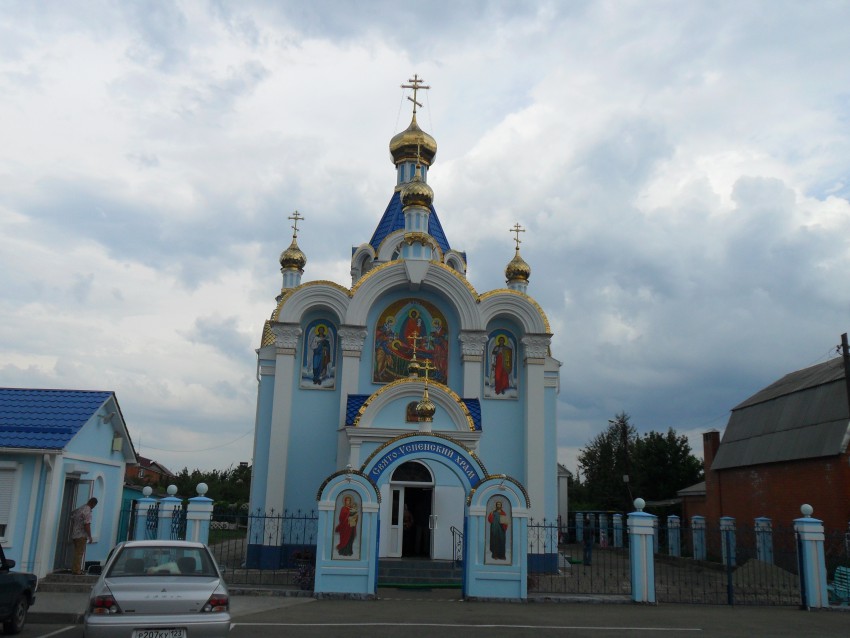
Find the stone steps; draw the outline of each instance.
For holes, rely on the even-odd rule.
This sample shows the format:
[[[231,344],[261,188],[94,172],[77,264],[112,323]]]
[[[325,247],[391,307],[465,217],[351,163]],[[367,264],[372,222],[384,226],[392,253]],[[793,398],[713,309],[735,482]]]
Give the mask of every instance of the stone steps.
[[[400,586],[405,587],[431,587],[460,588],[462,584],[463,570],[462,565],[453,561],[420,559],[405,559],[380,559],[378,569],[378,587]]]

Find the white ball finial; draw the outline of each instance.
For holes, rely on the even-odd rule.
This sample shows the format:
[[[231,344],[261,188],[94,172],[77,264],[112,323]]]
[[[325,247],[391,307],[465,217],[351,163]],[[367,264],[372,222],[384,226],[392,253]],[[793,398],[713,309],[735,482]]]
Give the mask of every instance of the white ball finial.
[[[208,489],[208,487],[206,483],[201,482],[197,485],[196,489],[197,493],[199,496],[203,496],[207,493]]]
[[[807,504],[803,504],[800,509],[800,510],[804,517],[811,517],[811,516],[813,512],[813,508],[811,505]]]
[[[636,498],[634,501],[634,505],[637,511],[643,511],[645,504],[646,504],[644,499],[640,498]]]
[[[145,498],[149,498],[153,491],[151,487],[149,486],[145,486],[142,491],[143,495]]]
[[[176,494],[178,490],[177,486],[173,484],[172,484],[168,486],[167,491],[168,495],[173,497]]]

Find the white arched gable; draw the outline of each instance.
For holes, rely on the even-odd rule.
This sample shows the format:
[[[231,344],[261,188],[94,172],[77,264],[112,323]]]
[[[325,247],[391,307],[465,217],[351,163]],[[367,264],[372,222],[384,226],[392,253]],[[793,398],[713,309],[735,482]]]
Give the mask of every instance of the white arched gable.
[[[393,260],[394,253],[400,249],[399,247],[403,238],[405,231],[401,229],[387,235],[380,243],[376,252],[377,260],[381,262],[388,262]]]
[[[484,326],[479,318],[475,292],[458,273],[443,265],[428,261],[429,266],[427,274],[422,280],[421,289],[431,291],[443,298],[455,309],[460,319],[460,330],[482,330]],[[348,307],[348,312],[343,323],[350,325],[366,325],[369,310],[378,300],[388,292],[399,289],[410,290],[410,283],[404,261],[394,261],[377,268],[362,279],[354,289],[354,295]]]
[[[519,323],[526,334],[544,334],[549,333],[549,327],[540,308],[525,295],[507,289],[503,291],[498,291],[482,296],[479,306],[482,320],[485,327],[495,320],[503,316]]]
[[[444,262],[446,265],[464,275],[466,272],[466,265],[460,254],[454,250],[450,250],[445,255]]]
[[[305,314],[319,309],[326,310],[334,314],[338,322],[343,323],[343,318],[347,313],[350,300],[347,290],[330,282],[312,282],[303,285],[294,291],[286,299],[279,314],[278,321],[282,323],[299,323]]]
[[[367,428],[371,427],[377,416],[385,408],[399,400],[414,401],[421,400],[423,393],[423,381],[404,379],[384,387],[369,398],[364,404],[365,409],[356,422],[356,428]],[[437,406],[438,410],[444,411],[457,431],[465,432],[474,431],[474,426],[471,417],[462,402],[456,394],[446,387],[435,383],[429,383],[428,387],[430,400]],[[399,414],[400,424],[403,424],[403,414]]]

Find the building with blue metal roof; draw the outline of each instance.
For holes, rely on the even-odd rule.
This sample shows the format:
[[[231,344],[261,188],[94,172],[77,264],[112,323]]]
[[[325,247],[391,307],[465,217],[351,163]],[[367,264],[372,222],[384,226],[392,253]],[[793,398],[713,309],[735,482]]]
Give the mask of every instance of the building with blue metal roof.
[[[93,512],[92,531],[94,542],[88,546],[86,560],[102,560],[114,544],[122,498],[123,481],[126,465],[136,463],[135,451],[115,395],[112,391],[85,391],[52,389],[0,388],[0,538],[7,556],[14,559],[21,568],[42,576],[50,572],[69,568],[72,555],[68,528],[70,512],[94,496],[100,502]]]

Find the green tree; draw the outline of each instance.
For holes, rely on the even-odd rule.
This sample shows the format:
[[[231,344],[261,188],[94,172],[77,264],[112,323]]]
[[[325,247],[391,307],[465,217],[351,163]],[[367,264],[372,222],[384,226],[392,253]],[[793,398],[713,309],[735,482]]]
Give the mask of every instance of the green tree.
[[[634,493],[648,500],[662,500],[676,497],[676,493],[683,488],[698,482],[703,479],[703,462],[693,455],[686,436],[678,435],[671,427],[666,434],[650,431],[636,440],[632,452],[632,461],[635,468],[632,488]]]
[[[647,500],[661,500],[675,497],[678,491],[703,479],[703,463],[693,455],[686,437],[678,434],[671,428],[664,434],[652,431],[640,436],[632,425],[628,414],[622,412],[609,422],[609,427],[591,440],[578,456],[578,467],[584,478],[582,495],[589,509],[611,509],[631,511],[633,497],[639,496]]]
[[[586,500],[594,509],[607,510],[622,510],[630,499],[628,484],[624,482],[624,476],[630,475],[630,448],[637,437],[637,432],[629,422],[630,417],[623,411],[610,421],[607,429],[594,437],[590,442],[578,455],[578,467],[583,476],[584,496]]]

